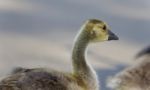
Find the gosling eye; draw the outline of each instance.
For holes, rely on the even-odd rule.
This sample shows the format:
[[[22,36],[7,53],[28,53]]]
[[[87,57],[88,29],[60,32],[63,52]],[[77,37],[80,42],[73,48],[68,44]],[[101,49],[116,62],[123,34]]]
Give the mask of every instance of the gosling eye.
[[[106,26],[104,24],[103,29],[104,30],[106,30]]]

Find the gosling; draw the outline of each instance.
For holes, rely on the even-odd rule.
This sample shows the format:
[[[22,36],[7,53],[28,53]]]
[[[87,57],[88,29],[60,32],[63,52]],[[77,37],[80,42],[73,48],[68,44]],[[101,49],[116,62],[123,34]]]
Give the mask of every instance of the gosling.
[[[90,64],[86,59],[85,55],[88,44],[98,42],[113,40],[118,40],[118,38],[114,33],[110,31],[107,25],[103,21],[95,19],[92,19],[88,20],[84,23],[76,37],[72,53],[72,62],[73,68],[72,72],[68,73],[63,72],[59,72],[54,70],[42,68],[26,69],[19,69],[15,70],[15,72],[9,76],[3,79],[0,83],[0,90],[99,90],[99,84],[96,72],[95,71]]]
[[[130,67],[126,67],[128,68],[119,73],[115,76],[108,82],[108,86],[114,90],[150,90],[150,46],[142,50],[136,55],[136,59],[137,59],[134,65]]]

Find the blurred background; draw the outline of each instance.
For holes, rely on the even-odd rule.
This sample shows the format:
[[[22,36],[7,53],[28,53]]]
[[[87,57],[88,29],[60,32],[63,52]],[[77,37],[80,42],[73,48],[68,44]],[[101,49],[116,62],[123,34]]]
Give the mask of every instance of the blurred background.
[[[111,76],[125,68],[125,67],[134,63],[134,57],[136,53],[144,47],[150,45],[149,39],[150,39],[150,0],[92,0],[88,1],[84,0],[0,0],[0,77],[7,76],[13,68],[18,66],[30,68],[37,67],[44,67],[53,68],[57,70],[64,71],[71,71],[71,51],[74,39],[74,38],[80,27],[86,19],[95,18],[100,19],[107,22],[112,31],[120,37],[120,41],[115,41],[107,42],[89,46],[88,56],[88,60],[97,71],[102,85],[102,90],[111,90],[105,87],[105,83],[108,76]]]

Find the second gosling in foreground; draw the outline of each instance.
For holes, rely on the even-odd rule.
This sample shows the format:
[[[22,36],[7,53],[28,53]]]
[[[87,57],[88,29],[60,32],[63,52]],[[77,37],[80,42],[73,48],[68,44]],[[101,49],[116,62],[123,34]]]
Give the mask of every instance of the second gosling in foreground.
[[[136,55],[136,59],[135,63],[131,66],[128,67],[119,73],[114,76],[110,81],[109,79],[108,86],[114,90],[150,90],[150,46],[148,47],[147,47],[142,50]]]

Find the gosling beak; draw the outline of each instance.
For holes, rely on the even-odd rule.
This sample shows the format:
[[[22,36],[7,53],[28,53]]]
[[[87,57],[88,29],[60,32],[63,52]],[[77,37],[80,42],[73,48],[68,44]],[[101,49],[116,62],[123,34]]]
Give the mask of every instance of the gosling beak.
[[[109,37],[108,38],[109,42],[111,40],[119,40],[118,36],[114,34],[114,33],[109,30],[108,31]]]

